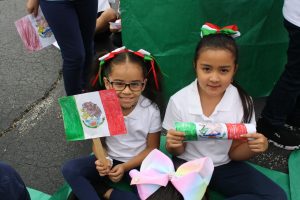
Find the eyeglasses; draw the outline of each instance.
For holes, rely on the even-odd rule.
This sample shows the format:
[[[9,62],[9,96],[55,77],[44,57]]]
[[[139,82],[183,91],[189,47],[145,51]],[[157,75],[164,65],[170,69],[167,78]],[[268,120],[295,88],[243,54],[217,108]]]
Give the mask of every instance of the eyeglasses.
[[[120,81],[110,81],[107,77],[108,82],[111,84],[114,89],[118,91],[122,91],[128,86],[131,91],[140,91],[142,90],[145,83],[143,82],[135,82],[127,83]]]

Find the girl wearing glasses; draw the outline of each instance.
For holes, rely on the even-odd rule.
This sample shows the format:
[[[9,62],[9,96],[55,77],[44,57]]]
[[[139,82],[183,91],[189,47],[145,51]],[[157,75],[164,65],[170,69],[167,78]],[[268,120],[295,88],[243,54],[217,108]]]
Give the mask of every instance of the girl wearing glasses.
[[[86,200],[111,199],[139,199],[135,192],[127,192],[112,188],[106,184],[108,179],[114,182],[124,181],[129,184],[131,180],[128,173],[131,169],[138,169],[145,157],[155,148],[159,148],[161,125],[161,121],[160,112],[158,106],[161,98],[159,81],[160,77],[160,72],[153,57],[144,50],[134,52],[123,47],[112,52],[100,58],[100,67],[94,75],[91,84],[91,90],[95,91],[103,88],[110,89],[115,89],[121,105],[128,134],[105,138],[107,155],[112,159],[111,165],[105,168],[101,162],[93,155],[69,161],[63,166],[62,171],[64,177],[73,190],[72,198],[75,199]],[[132,191],[136,191],[134,187]]]

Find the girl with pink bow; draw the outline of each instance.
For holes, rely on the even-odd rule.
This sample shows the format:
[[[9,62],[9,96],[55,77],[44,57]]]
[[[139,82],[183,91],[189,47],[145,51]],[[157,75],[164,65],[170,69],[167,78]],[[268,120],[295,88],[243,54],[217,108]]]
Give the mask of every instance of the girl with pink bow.
[[[281,200],[287,199],[286,195],[282,189],[272,181],[243,161],[248,159],[257,154],[266,151],[268,147],[267,138],[259,133],[245,134],[241,136],[247,140],[230,140],[206,139],[195,141],[185,141],[183,132],[175,131],[175,122],[192,122],[215,123],[251,123],[255,124],[255,118],[252,99],[245,92],[234,80],[234,76],[238,68],[238,48],[233,38],[240,35],[236,25],[221,28],[213,24],[207,23],[201,28],[201,34],[202,38],[196,48],[193,65],[196,73],[196,78],[193,82],[176,93],[170,99],[166,111],[163,123],[163,128],[167,129],[167,138],[166,147],[167,151],[173,155],[173,160],[175,167],[183,163],[204,157],[210,157],[214,165],[214,171],[208,187],[223,194],[227,199],[252,200],[260,199]]]

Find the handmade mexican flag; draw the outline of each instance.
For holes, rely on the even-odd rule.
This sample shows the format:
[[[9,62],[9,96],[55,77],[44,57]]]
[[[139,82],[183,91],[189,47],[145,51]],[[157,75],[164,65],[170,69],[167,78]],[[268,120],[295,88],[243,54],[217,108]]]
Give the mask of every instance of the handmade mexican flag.
[[[119,102],[118,98],[114,90],[102,90],[96,92],[86,93],[72,96],[64,97],[60,98],[59,101],[62,111],[66,136],[67,140],[71,141],[102,137],[114,135],[124,134],[127,132],[125,126],[124,119]]]

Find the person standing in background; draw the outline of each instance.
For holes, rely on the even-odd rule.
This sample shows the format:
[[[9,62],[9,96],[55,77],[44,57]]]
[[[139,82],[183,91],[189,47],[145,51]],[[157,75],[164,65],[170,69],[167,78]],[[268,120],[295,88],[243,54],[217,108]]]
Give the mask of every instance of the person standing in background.
[[[276,146],[289,150],[300,149],[300,0],[285,0],[283,7],[284,25],[289,35],[289,41],[287,53],[287,63],[284,70],[268,98],[260,118],[257,123],[257,131],[262,133]]]
[[[93,43],[97,14],[98,0],[27,0],[27,12],[37,16],[39,4],[47,21],[53,32],[59,46],[61,50],[61,54],[63,59],[63,76],[65,89],[67,96],[81,93],[86,90],[87,78],[91,66],[94,53],[94,47]]]

